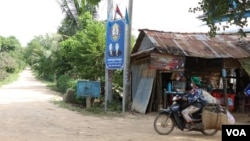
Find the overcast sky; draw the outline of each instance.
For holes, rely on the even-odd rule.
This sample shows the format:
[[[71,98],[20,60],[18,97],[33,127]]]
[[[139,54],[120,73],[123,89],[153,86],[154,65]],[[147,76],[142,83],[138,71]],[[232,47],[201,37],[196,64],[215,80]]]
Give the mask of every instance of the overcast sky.
[[[0,15],[1,19],[0,26],[0,35],[5,37],[13,35],[19,40],[20,40],[23,46],[37,35],[42,35],[46,33],[55,33],[63,18],[63,15],[59,6],[56,0],[0,0]],[[193,14],[188,12],[188,8],[197,6],[199,0],[133,0],[132,32],[134,35],[138,35],[138,29],[142,29],[144,28],[156,30],[175,32],[208,32],[208,27],[196,17],[202,13]],[[99,7],[99,15],[101,19],[107,19],[107,0],[102,0],[102,1]],[[114,7],[117,3],[124,16],[125,14],[125,8],[128,7],[128,0],[114,0]]]
[[[0,15],[1,19],[0,26],[0,35],[6,37],[11,36],[15,36],[21,43],[25,47],[26,43],[33,39],[34,36],[38,35],[42,35],[46,33],[52,33],[56,32],[57,28],[60,24],[61,21],[63,17],[61,10],[56,0],[0,0]]]
[[[148,28],[149,29],[166,31],[175,32],[207,32],[208,28],[203,22],[195,18],[203,13],[196,13],[196,14],[188,12],[189,8],[198,6],[198,0],[133,0],[133,8],[132,25],[133,33],[137,35],[138,29]],[[119,7],[124,16],[126,7],[128,7],[128,0],[114,0],[114,8],[117,4]],[[106,20],[107,16],[106,11],[107,5],[107,1],[102,1],[99,7],[100,17]]]

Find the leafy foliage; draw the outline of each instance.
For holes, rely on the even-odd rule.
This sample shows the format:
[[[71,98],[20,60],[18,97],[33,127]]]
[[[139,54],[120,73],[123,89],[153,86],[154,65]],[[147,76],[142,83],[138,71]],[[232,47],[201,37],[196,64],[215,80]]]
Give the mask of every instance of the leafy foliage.
[[[5,70],[7,73],[11,73],[15,72],[16,67],[17,69],[16,59],[13,57],[8,53],[0,53],[0,62],[1,68]]]
[[[79,17],[86,12],[90,12],[93,16],[94,15],[96,11],[95,6],[101,1],[99,0],[59,0],[58,2],[62,10],[65,14],[65,18],[62,23],[61,27],[59,28],[58,33],[66,36],[67,37],[74,35],[78,30],[80,28],[81,28],[80,24]]]
[[[92,20],[92,16],[87,12],[79,19],[82,19],[86,24],[85,28],[84,29],[79,31],[73,36],[62,42],[61,41],[62,51],[64,55],[64,56],[69,62],[73,69],[72,69],[71,73],[73,73],[75,77],[80,79],[97,80],[104,80],[104,60],[105,38],[105,27],[103,23],[101,22],[96,21]]]
[[[100,0],[79,0],[61,0],[63,9],[66,15],[58,31],[59,35],[40,35],[31,40],[25,50],[25,57],[27,62],[37,73],[39,77],[56,83],[57,90],[64,94],[68,88],[72,88],[76,90],[76,84],[77,80],[94,80],[92,81],[100,80],[103,84],[105,76],[105,68],[104,59],[106,36],[105,22],[94,20],[95,4]],[[120,94],[122,91],[122,70],[114,71],[112,79],[114,98],[117,97],[119,105],[121,105],[121,98]],[[76,100],[83,104],[82,98],[76,97]],[[105,89],[101,88],[103,94]],[[69,5],[74,5],[70,9]],[[115,104],[113,108],[118,108]],[[134,43],[135,39],[136,38],[132,38]]]
[[[1,81],[7,78],[9,75],[10,74],[16,73],[23,69],[25,66],[25,65],[22,53],[23,53],[23,49],[21,46],[19,41],[13,36],[7,37],[8,38],[0,36],[0,79]]]
[[[217,32],[221,30],[221,28],[224,30],[230,27],[230,26],[235,25],[239,27],[238,32],[241,36],[246,36],[246,34],[244,31],[244,27],[248,27],[248,21],[246,16],[245,15],[246,11],[250,9],[250,1],[246,0],[200,0],[202,1],[198,2],[198,6],[190,9],[189,11],[194,13],[199,11],[203,12],[205,16],[202,20],[206,22],[210,29],[209,34],[212,38],[215,36]],[[226,19],[226,25],[222,25],[222,22],[225,21]]]
[[[0,37],[0,42],[1,46],[0,51],[3,52],[14,51],[21,48],[20,42],[13,36],[9,36],[11,37],[3,38],[5,37]]]
[[[76,84],[72,78],[70,76],[66,75],[61,75],[57,80],[57,88],[59,88],[59,90],[61,93],[65,93],[68,88],[72,88],[75,84],[76,86]]]

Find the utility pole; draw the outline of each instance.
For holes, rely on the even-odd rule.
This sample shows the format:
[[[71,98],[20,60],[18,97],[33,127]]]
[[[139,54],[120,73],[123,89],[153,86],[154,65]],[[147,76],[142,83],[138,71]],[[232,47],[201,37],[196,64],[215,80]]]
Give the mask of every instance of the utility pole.
[[[111,73],[112,71],[107,69],[105,65],[105,111],[107,111],[107,101],[111,101],[112,99],[112,73]],[[108,0],[107,7],[107,22],[106,20],[107,24],[110,20],[113,20],[113,0]],[[107,55],[106,52],[105,55]]]
[[[126,24],[126,39],[124,53],[124,62],[123,79],[123,111],[121,112],[125,113],[125,111],[128,101],[127,103],[128,97],[129,92],[130,94],[129,80],[130,80],[129,78],[130,74],[129,76],[130,57],[130,51],[131,39],[132,23],[132,14],[133,4],[133,0],[129,0],[128,13],[129,24]]]

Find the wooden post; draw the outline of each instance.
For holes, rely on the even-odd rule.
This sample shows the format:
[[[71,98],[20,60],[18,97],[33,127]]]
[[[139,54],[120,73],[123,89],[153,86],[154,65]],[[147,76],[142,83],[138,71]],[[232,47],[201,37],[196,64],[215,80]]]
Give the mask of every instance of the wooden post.
[[[226,80],[227,73],[225,68],[223,68],[222,71],[223,85],[224,100],[224,103],[223,103],[226,108],[229,109],[228,103],[227,92],[227,78]]]
[[[167,106],[167,97],[166,90],[165,88],[163,92],[164,98],[164,108],[168,107]]]
[[[87,97],[86,100],[86,108],[91,108],[92,105],[91,101],[91,97]]]
[[[224,98],[224,103],[223,103],[226,108],[228,109],[229,108],[228,105],[227,90],[227,79],[223,77],[223,84]]]

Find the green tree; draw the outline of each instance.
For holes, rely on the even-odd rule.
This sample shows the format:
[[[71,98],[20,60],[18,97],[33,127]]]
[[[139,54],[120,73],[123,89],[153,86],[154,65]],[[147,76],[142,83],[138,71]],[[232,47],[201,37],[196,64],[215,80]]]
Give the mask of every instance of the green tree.
[[[202,20],[206,22],[210,29],[209,34],[210,36],[214,37],[218,31],[222,30],[220,29],[226,30],[224,29],[231,27],[229,26],[236,25],[238,28],[238,33],[243,36],[247,36],[243,28],[248,26],[248,21],[246,15],[245,16],[246,11],[250,10],[250,1],[248,0],[202,0],[198,2],[198,6],[193,8],[190,8],[190,12],[203,12],[205,16]],[[221,23],[225,21],[226,21],[226,25],[221,24]]]
[[[59,51],[59,41],[61,40],[61,36],[57,34],[50,34],[52,35],[47,34],[43,36],[41,35],[36,37],[28,43],[27,47],[25,49],[25,55],[26,61],[32,68],[33,69],[38,72],[39,77],[40,77],[47,80],[52,81],[55,79],[55,76],[57,68],[55,68],[57,63]]]
[[[17,37],[11,36],[10,36],[6,38],[4,37],[0,37],[0,47],[1,45],[0,49],[2,50],[0,50],[1,52],[5,52],[19,50],[21,49],[21,45],[18,39],[15,38]]]
[[[3,80],[8,77],[8,75],[12,73],[16,73],[23,69],[25,66],[25,65],[23,57],[23,49],[21,46],[20,42],[13,36],[6,37],[0,36],[0,80]]]
[[[66,60],[68,60],[73,69],[71,73],[73,73],[76,78],[92,80],[98,80],[96,79],[104,80],[104,68],[105,70],[104,61],[105,37],[105,25],[103,22],[99,22],[94,20],[89,12],[86,12],[86,13],[82,15],[79,19],[80,19],[81,23],[86,23],[85,28],[79,31],[73,36],[62,42],[61,43]]]
[[[80,23],[78,17],[85,13],[85,12],[89,12],[93,15],[95,14],[96,10],[95,8],[100,1],[101,0],[60,0],[58,2],[62,10],[65,14],[65,18],[62,22],[62,24],[58,31],[59,34],[67,35],[65,37],[74,35],[80,27]]]

